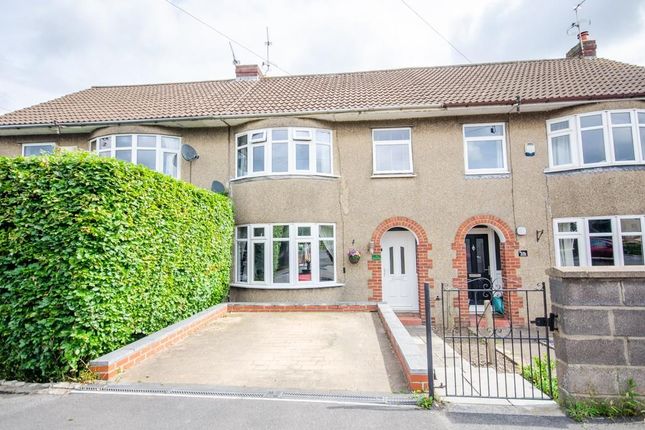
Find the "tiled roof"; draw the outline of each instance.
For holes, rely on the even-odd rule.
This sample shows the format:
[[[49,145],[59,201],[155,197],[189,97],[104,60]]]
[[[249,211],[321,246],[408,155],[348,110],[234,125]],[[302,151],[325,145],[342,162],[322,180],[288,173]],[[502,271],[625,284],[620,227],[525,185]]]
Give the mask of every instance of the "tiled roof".
[[[366,110],[408,107],[471,106],[514,103],[516,96],[521,96],[523,103],[620,98],[645,96],[645,67],[596,58],[592,59],[558,59],[419,68],[332,74],[268,77],[255,81],[231,80],[124,86],[94,87],[47,102],[0,116],[0,125],[59,124],[230,116],[284,114],[313,112]]]

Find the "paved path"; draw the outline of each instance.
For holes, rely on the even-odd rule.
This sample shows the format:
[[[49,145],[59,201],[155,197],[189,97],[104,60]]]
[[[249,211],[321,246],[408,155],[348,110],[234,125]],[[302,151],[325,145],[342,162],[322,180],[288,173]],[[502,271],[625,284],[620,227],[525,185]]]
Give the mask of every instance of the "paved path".
[[[311,390],[345,390],[375,392],[390,392],[405,389],[405,384],[402,372],[390,348],[382,326],[376,315],[368,312],[346,313],[303,313],[234,313],[228,314],[171,348],[125,372],[118,381],[123,383],[144,382],[171,384],[201,384],[238,387],[284,388]]]
[[[180,397],[158,397],[142,395],[100,394],[69,394],[65,395],[0,395],[0,430],[47,429],[97,429],[106,430],[153,429],[276,429],[284,430],[319,429],[412,429],[481,430],[488,429],[503,430],[520,428],[524,430],[552,428],[561,429],[589,429],[634,430],[643,428],[643,423],[578,425],[553,409],[466,405],[449,405],[444,409],[427,411],[412,407],[391,407],[333,403]]]

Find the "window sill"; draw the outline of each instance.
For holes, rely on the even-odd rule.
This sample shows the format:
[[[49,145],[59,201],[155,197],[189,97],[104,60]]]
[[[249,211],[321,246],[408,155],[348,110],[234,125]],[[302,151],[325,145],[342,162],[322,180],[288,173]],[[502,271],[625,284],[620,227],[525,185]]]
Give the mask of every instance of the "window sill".
[[[465,175],[466,179],[501,179],[510,178],[510,171],[504,171],[502,172],[466,172]]]
[[[291,285],[287,284],[279,285],[272,285],[250,284],[231,283],[230,287],[249,289],[279,290],[295,290],[312,289],[329,288],[344,287],[346,284],[338,283],[329,283],[306,285]]]
[[[373,179],[396,178],[412,178],[418,176],[414,173],[410,172],[411,173],[372,173],[374,174],[370,177]]]
[[[629,170],[635,168],[639,170],[645,168],[645,162],[631,162],[629,163],[622,163],[618,164],[614,163],[610,164],[597,164],[586,166],[581,166],[554,168],[548,168],[544,169],[544,173],[547,174],[567,172],[592,172],[614,170]]]
[[[238,183],[255,181],[260,180],[268,180],[291,179],[304,179],[325,180],[336,179],[340,178],[340,175],[324,174],[268,174],[266,175],[247,176],[239,178],[234,178],[230,179],[229,183]]]

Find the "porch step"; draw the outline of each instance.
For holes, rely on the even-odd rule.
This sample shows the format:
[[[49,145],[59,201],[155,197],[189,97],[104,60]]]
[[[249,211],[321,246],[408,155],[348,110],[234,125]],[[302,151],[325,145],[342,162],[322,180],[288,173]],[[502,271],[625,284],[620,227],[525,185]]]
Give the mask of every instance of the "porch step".
[[[396,312],[396,314],[399,319],[404,326],[419,326],[423,324],[420,314],[416,313],[407,313],[401,312],[403,313]]]

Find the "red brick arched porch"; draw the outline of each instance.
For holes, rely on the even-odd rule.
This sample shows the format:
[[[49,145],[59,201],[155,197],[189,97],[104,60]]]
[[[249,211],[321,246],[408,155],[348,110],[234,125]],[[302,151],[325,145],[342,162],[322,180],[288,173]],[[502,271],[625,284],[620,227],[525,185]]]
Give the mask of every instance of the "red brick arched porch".
[[[400,227],[404,228],[412,232],[416,236],[417,242],[417,253],[416,257],[418,284],[419,310],[422,319],[425,319],[424,294],[424,290],[423,286],[425,282],[429,282],[430,288],[434,288],[434,281],[429,275],[429,271],[432,267],[432,261],[429,256],[429,252],[432,248],[425,231],[422,226],[415,221],[409,218],[400,216],[395,216],[387,219],[380,223],[373,233],[371,239],[374,244],[374,254],[380,254],[382,250],[381,245],[381,239],[384,233],[393,228]],[[367,265],[372,274],[368,282],[368,288],[371,293],[369,301],[382,301],[382,271],[381,260],[377,260],[369,259]]]
[[[518,270],[520,266],[520,259],[518,255],[519,244],[512,228],[500,218],[492,215],[478,215],[469,218],[460,225],[456,233],[452,248],[456,252],[452,264],[457,273],[453,281],[453,288],[466,288],[467,282],[467,261],[465,243],[466,236],[472,228],[478,225],[485,225],[493,228],[500,237],[500,257],[505,289],[514,289],[521,288],[521,280],[518,274]],[[523,305],[523,300],[519,294],[513,293],[508,295],[511,303],[506,307],[513,324],[522,325],[526,322],[520,313]],[[455,298],[455,306],[460,305],[462,315],[468,315],[468,302],[463,300],[459,301]]]

